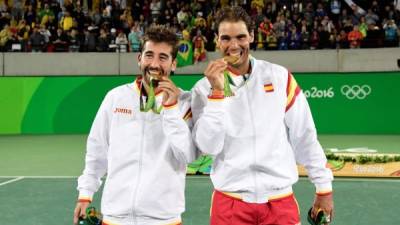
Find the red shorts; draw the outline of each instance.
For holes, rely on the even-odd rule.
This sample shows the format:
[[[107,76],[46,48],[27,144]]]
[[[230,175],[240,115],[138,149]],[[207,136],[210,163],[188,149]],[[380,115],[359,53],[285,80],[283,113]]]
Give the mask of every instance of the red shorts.
[[[272,200],[266,203],[247,203],[241,200],[218,191],[214,191],[212,202],[210,225],[300,225],[300,221],[299,208],[296,200],[293,194],[277,199]]]

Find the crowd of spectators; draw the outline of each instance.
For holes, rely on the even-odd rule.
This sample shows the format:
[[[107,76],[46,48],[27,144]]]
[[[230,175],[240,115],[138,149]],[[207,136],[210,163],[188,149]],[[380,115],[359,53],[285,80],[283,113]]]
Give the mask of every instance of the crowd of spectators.
[[[162,0],[1,0],[0,5],[0,51],[5,52],[9,51],[38,52],[138,52],[141,47],[141,38],[147,27],[153,24],[161,24],[175,30],[178,36],[182,38],[185,33],[190,35],[189,40],[195,41],[200,34],[206,51],[216,51],[214,16],[216,11],[220,8],[227,5],[240,5],[248,11],[254,22],[255,40],[252,46],[252,50],[324,49],[387,47],[398,47],[400,32],[400,3],[392,0],[352,0],[356,4],[349,5],[343,0]]]

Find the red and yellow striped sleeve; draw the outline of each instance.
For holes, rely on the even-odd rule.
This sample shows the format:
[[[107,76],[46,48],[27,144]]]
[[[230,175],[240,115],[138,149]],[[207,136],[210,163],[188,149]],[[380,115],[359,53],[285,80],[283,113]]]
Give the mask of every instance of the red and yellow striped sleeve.
[[[175,103],[167,104],[163,104],[164,109],[172,109],[177,107],[178,106],[178,102],[173,102]]]
[[[332,189],[327,189],[325,190],[318,190],[316,191],[316,195],[321,196],[325,196],[333,194],[333,193]]]
[[[183,117],[184,120],[186,121],[190,119],[191,117],[192,119],[192,113],[191,108],[189,108]]]
[[[297,97],[301,90],[293,76],[289,71],[288,75],[287,90],[286,88],[287,97],[286,110],[284,111],[288,111],[294,103],[296,101],[296,97]]]
[[[83,196],[79,196],[78,198],[78,202],[86,202],[91,203],[92,202],[92,198],[91,197]]]
[[[212,90],[211,94],[208,96],[208,100],[211,101],[222,101],[224,98],[224,91],[220,90]]]

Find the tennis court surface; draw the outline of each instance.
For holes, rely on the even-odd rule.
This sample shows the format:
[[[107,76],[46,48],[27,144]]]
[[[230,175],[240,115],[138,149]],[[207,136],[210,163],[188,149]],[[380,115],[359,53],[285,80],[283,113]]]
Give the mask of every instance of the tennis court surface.
[[[0,224],[11,225],[67,225],[72,224],[72,215],[77,195],[76,189],[76,179],[83,169],[86,135],[71,135],[29,136],[19,135],[17,136],[0,136]],[[400,199],[400,179],[336,178],[334,182],[335,214],[334,225],[400,225],[399,213]],[[186,189],[187,209],[183,217],[184,225],[208,225],[210,201],[212,186],[208,176],[188,176]],[[362,136],[328,135],[321,135],[320,140],[324,148],[336,148],[341,149],[357,147],[364,147],[377,150],[381,153],[400,153],[400,136],[391,135],[387,136],[381,135],[377,136],[367,135]],[[312,205],[314,188],[306,178],[301,178],[294,188],[299,203],[302,216],[302,224],[308,224],[305,219],[307,210]],[[93,205],[99,207],[100,193],[97,193]]]

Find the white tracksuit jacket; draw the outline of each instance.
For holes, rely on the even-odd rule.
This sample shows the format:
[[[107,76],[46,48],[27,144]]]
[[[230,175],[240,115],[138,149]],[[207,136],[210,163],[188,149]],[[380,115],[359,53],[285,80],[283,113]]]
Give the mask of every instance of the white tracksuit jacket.
[[[101,179],[107,172],[101,205],[101,212],[110,223],[144,225],[173,224],[180,221],[180,216],[184,209],[184,194],[186,169],[187,163],[195,159],[195,152],[189,127],[185,120],[190,117],[190,93],[183,93],[180,97],[177,105],[162,109],[161,114],[156,114],[150,111],[146,113],[139,111],[139,80],[133,83],[120,86],[110,91],[106,96],[97,114],[88,137],[85,169],[78,180],[79,199],[91,199],[93,195],[101,185]],[[158,106],[162,103],[162,92],[157,98]]]
[[[271,199],[291,193],[293,184],[298,181],[298,173],[296,163],[304,165],[308,172],[309,177],[316,187],[318,193],[328,192],[332,190],[332,172],[326,168],[327,161],[322,148],[317,139],[316,131],[310,110],[307,101],[290,72],[281,66],[264,61],[251,58],[252,69],[246,80],[241,76],[233,77],[236,87],[232,86],[235,96],[217,99],[210,95],[211,87],[208,81],[205,77],[197,83],[192,91],[192,112],[195,125],[192,132],[194,141],[201,152],[212,155],[214,159],[211,175],[212,181],[216,190],[239,196],[244,202],[259,203],[264,203]]]

